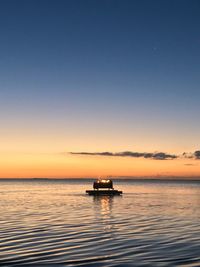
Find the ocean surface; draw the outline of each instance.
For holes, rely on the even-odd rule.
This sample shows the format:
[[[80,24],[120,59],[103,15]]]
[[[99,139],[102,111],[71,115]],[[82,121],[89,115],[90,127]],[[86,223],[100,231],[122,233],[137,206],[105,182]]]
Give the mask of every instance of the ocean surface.
[[[35,180],[0,180],[0,266],[80,266],[200,266],[200,182],[190,181],[144,181],[114,181],[115,188],[124,191],[123,196],[116,196],[112,197],[106,196],[99,197],[87,196],[84,190],[92,188],[92,180]]]

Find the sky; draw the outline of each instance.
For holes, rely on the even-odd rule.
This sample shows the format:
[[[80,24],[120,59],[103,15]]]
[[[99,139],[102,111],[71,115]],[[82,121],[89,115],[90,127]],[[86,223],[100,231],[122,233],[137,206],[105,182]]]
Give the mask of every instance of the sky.
[[[200,85],[200,2],[196,0],[170,0],[166,1],[154,0],[66,0],[0,0],[0,172],[0,178],[19,178],[48,177],[52,178],[113,176],[122,177],[200,177],[200,146],[199,142],[200,134],[199,113]]]

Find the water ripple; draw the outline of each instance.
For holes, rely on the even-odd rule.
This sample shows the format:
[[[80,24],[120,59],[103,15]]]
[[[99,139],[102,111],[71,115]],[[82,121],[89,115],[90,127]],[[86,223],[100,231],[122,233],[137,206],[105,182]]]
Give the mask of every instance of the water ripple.
[[[70,181],[26,182],[18,182],[12,184],[14,189],[10,190],[10,182],[0,182],[1,190],[0,200],[1,204],[0,211],[2,215],[0,219],[0,266],[27,266],[32,267],[49,266],[54,267],[61,266],[109,266],[114,267],[131,266],[200,266],[200,213],[199,209],[200,199],[200,183],[188,183],[182,184],[178,183],[128,182],[119,182],[118,186],[127,193],[120,197],[108,197],[92,198],[84,195],[85,184]]]

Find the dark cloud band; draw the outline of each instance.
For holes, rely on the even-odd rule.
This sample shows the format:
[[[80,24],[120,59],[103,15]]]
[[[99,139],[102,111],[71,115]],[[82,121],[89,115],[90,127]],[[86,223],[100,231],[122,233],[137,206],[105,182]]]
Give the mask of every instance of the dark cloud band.
[[[143,152],[145,153],[137,152],[125,151],[123,152],[119,152],[115,153],[111,152],[70,152],[70,154],[76,155],[80,155],[97,156],[102,156],[119,157],[125,157],[142,158],[158,160],[163,160],[176,159],[178,156],[171,154],[169,154],[162,152],[149,153]]]
[[[146,153],[148,152],[134,152],[130,151],[118,152],[114,153],[114,152],[76,152],[70,152],[70,154],[75,155],[101,156],[118,157],[126,157],[141,158],[159,160],[170,160],[180,158],[193,159],[200,160],[200,150],[198,150],[192,153],[187,153],[185,152],[181,155],[170,154],[162,152]]]

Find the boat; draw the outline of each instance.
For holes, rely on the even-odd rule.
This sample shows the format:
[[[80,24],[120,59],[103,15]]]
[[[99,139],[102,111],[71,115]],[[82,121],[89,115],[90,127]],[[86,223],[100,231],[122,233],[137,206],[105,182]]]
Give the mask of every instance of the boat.
[[[99,179],[96,181],[94,181],[93,186],[93,190],[86,190],[86,193],[89,195],[97,196],[102,195],[107,195],[112,196],[116,195],[120,195],[124,192],[114,189],[113,186],[113,181],[110,179]]]

